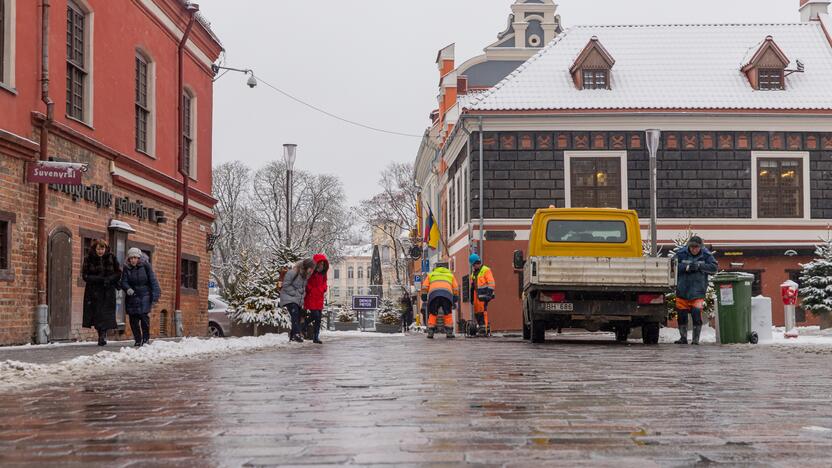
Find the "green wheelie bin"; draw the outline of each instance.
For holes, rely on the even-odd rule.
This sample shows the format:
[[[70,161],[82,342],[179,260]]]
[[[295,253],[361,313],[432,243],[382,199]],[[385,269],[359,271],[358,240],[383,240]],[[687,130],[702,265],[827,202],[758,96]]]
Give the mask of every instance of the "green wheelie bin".
[[[717,300],[719,343],[724,344],[750,343],[757,344],[758,338],[751,328],[751,311],[752,285],[755,278],[753,274],[721,272],[713,277],[713,281],[716,291]]]

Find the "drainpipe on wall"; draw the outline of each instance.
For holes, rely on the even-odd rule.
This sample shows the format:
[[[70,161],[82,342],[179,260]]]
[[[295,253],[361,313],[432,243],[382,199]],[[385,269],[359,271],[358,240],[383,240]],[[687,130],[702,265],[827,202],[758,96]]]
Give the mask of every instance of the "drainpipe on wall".
[[[49,316],[47,292],[46,250],[47,246],[46,223],[46,209],[47,185],[39,182],[38,187],[37,229],[37,296],[36,317],[37,321],[36,344],[46,344],[49,340]],[[49,130],[54,118],[54,104],[49,94],[49,18],[50,0],[42,0],[41,49],[41,99],[47,106],[46,120],[41,125],[39,160],[44,161],[48,160],[48,142]]]
[[[200,10],[197,4],[189,3],[186,7],[189,14],[189,21],[178,47],[178,84],[177,109],[178,121],[177,125],[178,153],[178,161],[179,171],[183,178],[183,195],[182,212],[177,220],[175,253],[175,276],[174,280],[175,290],[175,301],[174,324],[175,336],[179,337],[184,335],[183,319],[181,308],[181,287],[182,229],[183,223],[189,212],[189,185],[190,175],[185,171],[184,162],[184,116],[182,112],[184,91],[184,51],[195,20],[195,14]]]
[[[479,222],[479,242],[478,253],[482,259],[484,256],[483,246],[484,236],[484,198],[483,200],[484,192],[484,162],[483,164],[484,156],[484,151],[483,147],[484,143],[483,130],[483,121],[482,117],[479,117],[479,213],[480,217]]]

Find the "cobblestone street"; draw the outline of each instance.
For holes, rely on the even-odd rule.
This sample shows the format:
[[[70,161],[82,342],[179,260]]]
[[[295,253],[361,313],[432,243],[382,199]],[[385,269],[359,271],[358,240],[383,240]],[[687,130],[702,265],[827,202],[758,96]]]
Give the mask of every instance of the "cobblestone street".
[[[717,464],[765,466],[829,466],[832,455],[832,390],[829,385],[830,348],[731,347],[623,346],[607,341],[556,341],[534,346],[514,338],[438,340],[432,343],[420,336],[383,338],[331,338],[322,346],[306,344],[286,349],[232,355],[222,360],[197,360],[174,366],[146,366],[123,375],[105,373],[94,381],[46,387],[0,396],[0,466],[245,466],[353,464],[521,466],[561,465],[684,466]]]

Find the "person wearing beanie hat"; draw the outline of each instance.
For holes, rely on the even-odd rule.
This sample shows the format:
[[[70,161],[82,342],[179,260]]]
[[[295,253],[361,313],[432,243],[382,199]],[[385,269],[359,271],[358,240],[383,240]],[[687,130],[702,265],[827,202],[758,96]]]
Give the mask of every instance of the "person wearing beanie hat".
[[[694,235],[688,241],[685,246],[680,247],[674,254],[678,267],[676,297],[675,307],[677,312],[680,337],[675,344],[687,344],[688,313],[690,313],[693,323],[693,334],[691,344],[698,345],[702,326],[702,317],[709,281],[709,276],[715,274],[718,270],[718,264],[711,252],[703,246],[703,241],[701,237]]]
[[[161,290],[155,274],[149,262],[139,248],[130,248],[127,254],[127,262],[122,274],[122,288],[126,293],[125,307],[130,320],[130,324],[136,348],[148,343],[150,338],[149,327],[149,315],[153,305],[159,301],[161,294]]]

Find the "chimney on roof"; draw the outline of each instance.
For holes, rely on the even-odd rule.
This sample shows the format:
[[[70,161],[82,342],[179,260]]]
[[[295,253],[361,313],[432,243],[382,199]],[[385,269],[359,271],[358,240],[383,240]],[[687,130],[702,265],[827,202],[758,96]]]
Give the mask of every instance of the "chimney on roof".
[[[801,21],[806,22],[817,19],[819,14],[828,14],[830,0],[800,0],[800,5]]]

